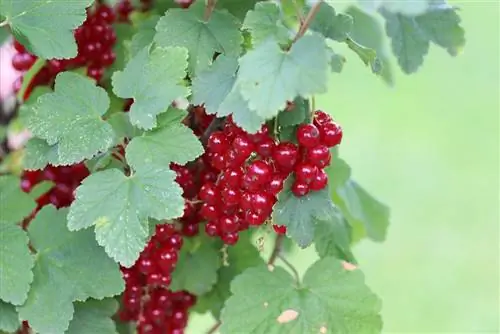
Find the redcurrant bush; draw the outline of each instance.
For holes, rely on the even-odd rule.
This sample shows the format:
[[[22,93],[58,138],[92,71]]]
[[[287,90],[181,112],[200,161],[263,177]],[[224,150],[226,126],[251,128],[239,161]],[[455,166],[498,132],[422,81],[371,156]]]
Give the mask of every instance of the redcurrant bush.
[[[339,121],[341,105],[329,111],[316,102],[316,96],[327,93],[329,76],[338,76],[344,62],[358,57],[386,82],[392,81],[388,57],[362,44],[380,45],[382,26],[377,30],[379,12],[398,62],[404,72],[413,73],[421,66],[431,42],[455,54],[464,44],[464,35],[455,7],[431,4],[416,16],[381,3],[378,13],[363,13],[354,4],[346,15],[327,1],[278,1],[174,0],[108,0],[38,1],[0,1],[0,25],[13,34],[9,42],[15,51],[8,64],[21,75],[11,88],[17,99],[16,112],[9,119],[9,129],[22,129],[29,139],[7,155],[0,148],[0,258],[0,331],[10,333],[94,333],[185,334],[193,313],[210,313],[215,320],[208,333],[259,333],[282,332],[313,333],[376,333],[382,330],[380,300],[366,285],[350,246],[362,236],[383,242],[389,222],[389,210],[352,179],[349,165],[339,156],[339,147],[350,143]],[[313,246],[319,257],[300,279],[288,254],[290,249]],[[335,53],[339,43],[348,45],[346,56]]]

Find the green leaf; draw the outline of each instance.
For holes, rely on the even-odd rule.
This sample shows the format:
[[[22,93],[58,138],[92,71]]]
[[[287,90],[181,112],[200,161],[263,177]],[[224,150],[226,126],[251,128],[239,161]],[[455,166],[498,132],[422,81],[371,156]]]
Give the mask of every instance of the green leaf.
[[[227,253],[226,264],[219,269],[217,276],[217,282],[211,291],[199,297],[194,310],[203,314],[209,310],[216,319],[220,319],[220,313],[226,300],[230,297],[230,284],[236,276],[240,274],[245,270],[249,268],[264,264],[263,260],[252,241],[250,231],[240,233],[238,244],[227,248]]]
[[[109,107],[109,98],[104,89],[95,86],[93,81],[80,75],[69,72],[62,72],[56,78],[55,91],[41,96],[33,107],[27,123],[28,127],[36,137],[43,139],[51,146],[57,145],[57,165],[66,165],[73,164],[92,157],[99,152],[105,151],[113,144],[114,134],[112,127],[101,118]]]
[[[318,254],[321,258],[332,256],[355,264],[357,262],[354,257],[350,249],[351,237],[351,232],[350,227],[340,212],[335,213],[337,214],[331,216],[328,220],[318,221],[315,233],[315,247]]]
[[[173,162],[183,165],[198,158],[204,151],[202,144],[190,128],[187,127],[175,118],[172,122],[165,124],[160,128],[154,131],[143,134],[142,136],[133,138],[127,146],[126,157],[128,163],[135,167],[151,165],[161,169]],[[165,114],[176,111],[172,109]]]
[[[129,114],[132,125],[148,130],[154,128],[157,124],[156,119],[157,115],[165,112],[173,101],[180,97],[186,97],[189,93],[189,89],[181,84],[186,75],[187,59],[188,56],[185,48],[156,48],[150,52],[149,48],[145,48],[138,53],[127,65],[123,71],[114,73],[112,79],[114,93],[121,98],[133,98],[134,102],[131,107]]]
[[[59,58],[74,58],[77,54],[77,47],[73,33],[73,30],[80,26],[84,21],[86,17],[86,8],[92,4],[93,0],[73,0],[69,2],[66,0],[43,0],[39,1],[27,0],[4,0],[0,2],[0,12],[6,19],[9,24],[14,35],[30,52],[44,59]]]
[[[307,118],[310,111],[309,101],[305,99],[301,98],[296,98],[293,102],[293,109],[282,112],[279,115],[278,121],[280,126],[284,126],[285,127],[297,125],[303,123]]]
[[[18,305],[22,304],[26,299],[30,285],[33,279],[32,269],[34,264],[34,260],[30,253],[28,246],[29,241],[26,233],[19,226],[10,224],[0,224],[0,266],[2,269],[0,272],[0,299],[13,304]]]
[[[240,19],[243,20],[248,11],[254,7],[258,0],[240,0],[236,1],[232,0],[218,0],[216,4],[216,8],[228,10],[231,14]]]
[[[20,321],[14,305],[6,303],[0,300],[0,331],[5,331],[9,333],[15,332],[20,326]]]
[[[382,70],[380,75],[385,82],[391,85],[394,83],[393,75],[390,62],[390,57],[385,45],[385,34],[381,25],[378,19],[354,6],[350,6],[346,11],[346,13],[352,16],[354,20],[354,24],[351,31],[350,36],[359,43],[375,50],[378,58],[379,58],[382,64]]]
[[[329,48],[330,58],[330,65],[331,71],[337,73],[341,73],[343,69],[344,65],[347,59],[343,56],[334,52],[331,48]]]
[[[56,145],[50,146],[45,140],[38,138],[34,137],[29,139],[25,146],[25,153],[23,161],[23,165],[25,169],[30,170],[37,170],[42,169],[48,164],[57,165],[59,160],[58,153],[58,146]]]
[[[27,194],[22,191],[20,185],[20,179],[11,175],[0,176],[0,199],[1,207],[8,209],[6,210],[0,210],[0,223],[17,223],[22,221],[25,217],[29,216],[36,207],[36,202]]]
[[[216,52],[234,57],[238,57],[241,51],[242,36],[239,30],[239,23],[237,19],[229,13],[216,10],[212,12],[209,21],[203,20],[203,12],[194,8],[189,10],[179,9],[170,9],[159,21],[156,27],[156,33],[154,41],[159,45],[164,47],[171,46],[178,46],[187,48],[189,52],[189,74],[195,74],[202,70],[206,69],[212,62],[213,57]]]
[[[126,113],[122,112],[117,112],[110,116],[108,120],[109,124],[113,127],[115,133],[118,141],[122,140],[124,138],[132,138],[141,135],[143,131],[135,127],[131,124],[130,119]]]
[[[297,197],[290,190],[291,180],[288,180],[283,191],[278,196],[278,200],[273,209],[273,223],[277,225],[283,225],[287,226],[287,235],[294,239],[300,247],[304,248],[310,245],[313,241],[315,232],[316,224],[318,220],[328,220],[331,216],[335,214],[335,207],[332,202],[328,190],[326,189],[320,191],[310,192],[307,196]]]
[[[258,2],[255,6],[255,10],[250,10],[246,15],[242,28],[251,32],[253,46],[256,46],[260,44],[268,38],[272,38],[279,43],[286,44],[289,40],[289,32],[280,19],[280,10],[277,4],[269,2]]]
[[[153,166],[140,166],[142,167],[130,176],[126,176],[117,169],[104,170],[91,175],[83,181],[82,185],[77,188],[76,199],[71,206],[68,218],[68,226],[70,230],[78,230],[95,225],[96,238],[99,244],[104,247],[107,253],[118,262],[124,266],[128,267],[132,266],[145,246],[149,235],[148,216],[159,220],[176,218],[182,216],[184,207],[181,188],[175,181],[175,173],[166,166],[162,168],[157,168]]]
[[[460,18],[454,8],[440,5],[430,7],[424,14],[413,17],[405,16],[401,14],[396,14],[383,9],[380,11],[386,20],[386,29],[387,35],[392,39],[392,50],[398,59],[398,63],[405,73],[409,74],[415,72],[423,64],[424,58],[428,51],[431,42],[446,49],[450,55],[454,56],[458,54],[465,44],[464,30],[460,25]]]
[[[346,42],[349,48],[356,53],[366,66],[370,66],[373,73],[378,74],[382,71],[382,64],[380,60],[377,56],[376,50],[372,49],[360,44],[351,38],[347,38]]]
[[[110,318],[118,311],[118,304],[116,300],[112,299],[105,299],[103,300],[88,300],[85,302],[77,302],[74,304],[75,312],[68,329],[66,333],[69,334],[87,334],[91,333],[106,334],[117,334],[114,321]]]
[[[152,43],[156,32],[155,28],[160,17],[159,15],[153,15],[139,25],[137,33],[135,33],[131,41],[130,48],[130,55],[133,57],[143,49]]]
[[[373,240],[381,242],[385,240],[390,217],[388,208],[369,194],[369,193],[353,180],[348,180],[344,185],[337,189],[337,194],[343,201],[344,213],[352,225],[361,223],[365,227],[368,237]]]
[[[217,271],[221,265],[221,254],[215,242],[205,238],[196,240],[199,242],[192,247],[188,244],[183,246],[180,253],[178,262],[176,267],[172,274],[172,282],[169,288],[173,291],[184,290],[196,295],[202,295],[210,291],[217,281]]]
[[[18,121],[20,122],[22,126],[26,127],[30,113],[32,112],[32,107],[37,101],[39,97],[47,93],[53,92],[51,88],[47,86],[36,86],[33,90],[29,96],[28,99],[23,102],[19,107]]]
[[[113,296],[123,292],[124,284],[118,265],[112,261],[95,241],[92,231],[68,232],[66,225],[67,209],[56,210],[52,205],[44,207],[30,224],[28,231],[31,243],[37,254],[33,271],[34,278],[26,303],[18,308],[20,318],[29,321],[30,325],[36,332],[49,333],[62,333],[67,329],[74,312],[74,301],[83,301],[89,298],[100,299]]]
[[[347,39],[353,25],[353,19],[351,16],[341,13],[337,14],[334,8],[323,1],[319,6],[319,10],[310,25],[310,29],[320,33],[326,37],[336,41],[343,42]]]
[[[232,296],[226,301],[221,317],[221,333],[294,333],[298,334],[307,333],[350,333],[365,334],[380,333],[382,328],[382,321],[380,315],[380,302],[377,296],[365,285],[363,274],[357,270],[349,271],[344,269],[341,262],[334,258],[324,258],[314,263],[305,273],[302,284],[298,285],[289,273],[277,266],[271,273],[266,266],[250,268],[236,278],[231,285]]]
[[[204,104],[208,114],[215,114],[219,117],[227,116],[232,114],[234,122],[243,129],[250,133],[254,133],[258,131],[265,122],[265,119],[259,116],[253,111],[249,110],[248,105],[239,92],[239,88],[235,85],[236,79],[236,72],[238,68],[238,64],[237,59],[220,55],[209,69],[201,72],[193,81],[193,90],[192,103],[199,105]]]
[[[44,180],[37,184],[33,187],[29,194],[35,200],[40,197],[44,194],[48,192],[56,185],[54,181]]]
[[[115,23],[113,26],[116,36],[116,42],[113,48],[116,58],[114,62],[109,69],[108,73],[112,73],[123,70],[126,64],[129,59],[129,47],[132,39],[136,32],[134,26],[129,23]]]
[[[24,73],[22,82],[21,87],[17,93],[17,97],[19,101],[23,101],[27,91],[30,86],[30,84],[35,76],[35,75],[39,73],[42,68],[46,65],[46,60],[42,58],[38,58],[35,62],[29,69],[29,70]]]
[[[328,56],[325,40],[320,35],[306,35],[293,44],[289,51],[283,51],[274,40],[268,40],[246,54],[240,60],[240,67],[237,80],[243,97],[248,101],[250,109],[256,111],[259,116],[271,120],[278,112],[286,107],[286,102],[293,100],[297,96],[308,97],[309,95],[326,92],[327,88]]]

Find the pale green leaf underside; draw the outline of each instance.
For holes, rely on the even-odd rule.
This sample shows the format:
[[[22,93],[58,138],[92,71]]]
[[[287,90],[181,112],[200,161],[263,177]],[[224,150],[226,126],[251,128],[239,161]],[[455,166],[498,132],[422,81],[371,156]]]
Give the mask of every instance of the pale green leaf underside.
[[[271,273],[266,266],[262,266],[248,269],[234,280],[231,285],[232,296],[226,301],[221,317],[222,324],[220,332],[224,334],[235,333],[269,333],[273,334],[284,333],[291,334],[314,333],[345,333],[370,334],[380,333],[382,326],[380,314],[380,301],[369,289],[365,284],[363,274],[357,270],[349,272],[344,269],[340,261],[333,258],[325,258],[314,263],[305,274],[300,289],[297,288],[292,276],[283,269],[277,266]],[[278,322],[278,318],[284,311],[294,311],[298,313],[295,319],[282,323]]]
[[[250,109],[256,111],[259,116],[268,119],[273,118],[278,112],[286,107],[286,102],[300,96],[307,98],[309,95],[323,93],[327,91],[327,76],[329,65],[328,53],[324,38],[318,35],[308,35],[301,38],[293,45],[289,51],[283,51],[273,39],[269,39],[247,53],[239,60],[240,66],[237,82],[242,95],[248,102]]]
[[[88,334],[92,333],[101,334],[117,334],[114,321],[110,318],[118,311],[118,302],[113,299],[105,299],[103,300],[88,300],[85,302],[77,302],[74,304],[75,310],[73,318],[70,323],[69,327],[66,334]]]
[[[269,2],[258,2],[255,6],[254,10],[249,11],[246,15],[242,28],[250,31],[252,38],[252,43],[255,47],[270,37],[281,43],[287,43],[289,39],[289,33],[287,29],[280,20],[280,9],[275,3]]]
[[[351,239],[350,235],[351,231],[349,226],[341,214],[338,213],[333,215],[327,220],[317,221],[315,232],[315,239],[314,237],[316,251],[321,258],[332,256],[353,263],[357,263],[350,249]]]
[[[169,288],[174,291],[185,290],[196,295],[202,295],[210,291],[217,281],[217,271],[222,263],[219,250],[214,247],[214,243],[203,239],[204,243],[192,253],[184,249],[181,253],[177,265],[172,275],[172,282]]]
[[[109,258],[101,247],[97,245],[92,231],[71,232],[67,230],[66,221],[67,209],[56,210],[52,205],[44,207],[30,224],[29,229],[30,242],[37,253],[34,270],[34,278],[26,303],[17,308],[21,319],[29,321],[31,327],[37,332],[56,334],[65,332],[73,316],[73,302],[90,298],[100,299],[113,296],[123,292],[124,284],[118,265]]]
[[[174,9],[169,10],[159,21],[156,27],[157,32],[154,41],[159,45],[164,47],[173,46],[178,46],[187,48],[189,52],[189,72],[193,74],[205,69],[211,64],[214,53],[216,52],[230,56],[239,56],[241,50],[242,36],[239,30],[239,25],[238,20],[229,13],[216,10],[213,12],[208,22],[204,21],[201,13],[193,8],[192,10]]]
[[[36,202],[27,194],[22,191],[20,187],[20,179],[14,176],[8,175],[0,176],[0,224],[5,223],[20,223],[25,217],[29,216],[36,207]]]
[[[163,168],[173,162],[183,165],[194,160],[202,154],[204,150],[198,138],[194,135],[193,131],[181,123],[174,122],[157,130],[135,138],[128,144],[126,153],[127,162],[136,169],[142,166],[152,165],[159,168]]]
[[[341,13],[337,14],[334,8],[328,4],[322,1],[318,12],[314,18],[310,26],[311,29],[320,33],[324,35],[325,37],[341,42],[345,41],[348,37],[353,25],[353,20],[351,16]]]
[[[47,164],[58,165],[59,160],[58,153],[58,144],[51,146],[44,140],[39,138],[34,137],[30,139],[27,143],[25,147],[23,162],[24,168],[28,170],[34,170],[43,169]]]
[[[109,97],[104,89],[96,86],[92,80],[72,72],[62,72],[56,78],[55,91],[41,96],[33,107],[26,123],[35,136],[46,141],[49,146],[57,145],[57,151],[58,165],[67,165],[91,158],[98,153],[107,150],[113,143],[115,135],[111,126],[101,118],[109,108]]]
[[[0,299],[13,304],[18,305],[22,304],[26,300],[28,291],[33,278],[32,268],[34,264],[34,260],[29,250],[28,245],[29,240],[27,234],[19,226],[12,224],[0,224],[0,292]]]
[[[122,98],[133,98],[134,102],[130,110],[129,114],[132,125],[148,130],[154,128],[157,124],[156,117],[167,110],[171,103],[176,99],[182,97],[186,97],[189,93],[189,88],[182,85],[182,81],[186,75],[187,59],[188,56],[186,48],[174,47],[167,48],[157,48],[151,51],[147,48],[142,49],[128,63],[123,71],[115,72],[112,77],[113,91],[116,95]]]
[[[6,303],[0,300],[0,331],[4,331],[10,333],[15,332],[20,326],[20,320],[18,319],[18,315],[14,306],[14,305]]]
[[[287,226],[287,235],[294,239],[300,247],[305,248],[313,242],[317,220],[328,220],[331,216],[336,214],[335,208],[331,200],[330,195],[327,189],[319,191],[311,192],[307,196],[297,197],[292,193],[290,189],[285,189],[279,194],[278,201],[273,208],[273,220],[274,224]]]
[[[148,217],[154,218],[159,220],[176,218],[183,215],[184,204],[181,187],[175,182],[175,173],[166,166],[162,168],[143,166],[145,167],[128,178],[116,168],[95,173],[88,177],[77,190],[76,199],[71,206],[68,218],[68,226],[70,230],[79,230],[94,225],[97,242],[103,246],[108,254],[121,264],[127,267],[132,266],[145,246],[149,236]]]
[[[73,33],[73,30],[82,24],[86,17],[86,13],[85,8],[92,4],[94,0],[41,0],[37,1],[31,0],[2,0],[0,3],[0,13],[5,16],[10,26],[15,37],[25,45],[31,53],[46,59],[57,58],[74,58],[77,54],[77,47]]]

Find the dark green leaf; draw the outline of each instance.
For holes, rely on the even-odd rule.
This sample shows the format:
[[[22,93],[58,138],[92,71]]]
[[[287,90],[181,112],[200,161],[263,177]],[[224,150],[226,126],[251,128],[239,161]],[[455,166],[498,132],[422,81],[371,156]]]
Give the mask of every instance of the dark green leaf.
[[[17,223],[22,221],[25,217],[29,216],[36,207],[36,202],[27,194],[22,191],[20,185],[21,182],[19,178],[9,175],[0,176],[0,199],[1,207],[7,209],[0,209],[0,224],[7,223]]]
[[[281,44],[286,44],[289,40],[289,31],[280,20],[280,9],[277,4],[270,2],[258,2],[255,7],[255,9],[248,12],[245,17],[242,28],[249,31],[252,37],[252,44],[255,46],[270,38]]]
[[[97,300],[91,299],[84,302],[77,302],[74,304],[75,310],[74,316],[70,323],[66,334],[89,334],[93,333],[98,334],[117,334],[114,321],[110,318],[118,311],[118,304],[116,300],[112,299]]]
[[[298,97],[293,102],[293,107],[291,110],[287,110],[280,113],[278,118],[279,122],[279,125],[285,127],[297,125],[305,122],[310,112],[309,100]]]
[[[19,320],[17,312],[14,305],[4,302],[0,300],[0,331],[5,331],[9,333],[15,332],[20,326],[21,321]]]
[[[333,256],[339,259],[347,261],[351,263],[357,263],[351,251],[350,247],[351,239],[351,231],[350,227],[340,212],[338,212],[327,220],[317,222],[315,237],[315,247],[318,254],[321,258],[329,256]]]
[[[320,33],[326,37],[340,42],[344,42],[347,38],[352,28],[353,20],[351,16],[341,13],[337,14],[334,8],[325,2],[322,2],[319,9],[309,28]]]

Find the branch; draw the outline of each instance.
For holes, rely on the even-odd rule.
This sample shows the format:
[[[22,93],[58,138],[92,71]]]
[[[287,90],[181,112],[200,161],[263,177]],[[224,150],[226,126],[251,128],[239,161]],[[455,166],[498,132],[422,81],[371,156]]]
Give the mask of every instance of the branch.
[[[9,24],[8,20],[3,20],[5,21],[0,22],[0,28],[8,25]]]
[[[268,266],[274,266],[274,264],[281,252],[284,239],[284,235],[282,234],[280,234],[276,236],[274,247],[270,257],[268,261]]]
[[[293,264],[286,259],[283,255],[279,254],[278,257],[292,272],[295,278],[297,283],[299,284],[300,280],[300,276],[297,270],[293,265]]]
[[[216,322],[207,332],[207,334],[212,334],[216,333],[221,325],[221,324],[220,320]]]
[[[300,27],[293,41],[294,42],[295,42],[305,34],[313,20],[320,8],[320,6],[323,2],[323,0],[318,0],[311,8],[303,22]]]
[[[300,23],[302,26],[304,23],[304,18],[301,10],[296,0],[291,1],[293,2],[294,8],[295,10]]]
[[[215,8],[217,0],[207,0],[207,1],[204,14],[204,20],[207,21],[208,21],[212,13]]]

